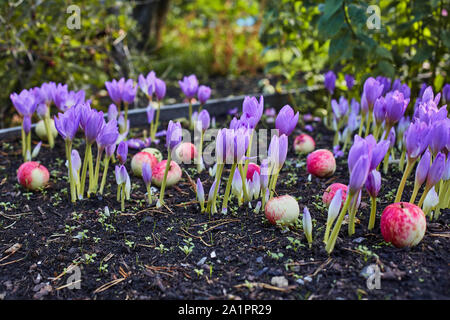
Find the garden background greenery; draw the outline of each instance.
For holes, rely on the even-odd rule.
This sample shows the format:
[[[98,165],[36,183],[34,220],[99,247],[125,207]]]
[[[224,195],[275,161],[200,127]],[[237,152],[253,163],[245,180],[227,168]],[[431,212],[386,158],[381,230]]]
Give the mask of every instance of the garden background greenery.
[[[289,88],[304,85],[323,84],[323,73],[331,69],[339,73],[337,87],[345,91],[344,73],[355,75],[357,83],[362,83],[369,74],[400,78],[412,88],[412,96],[416,95],[422,82],[430,83],[437,92],[449,81],[450,20],[448,16],[449,0],[399,0],[360,1],[340,0],[311,1],[277,0],[74,0],[2,0],[0,7],[0,128],[14,125],[14,109],[9,98],[10,93],[37,86],[46,81],[67,83],[71,90],[84,89],[93,102],[107,95],[104,85],[104,81],[124,76],[136,79],[139,74],[155,70],[158,76],[174,86],[183,75],[194,73],[205,83],[212,77],[230,77],[256,75],[267,73],[281,76],[276,88]],[[67,19],[72,15],[66,11],[71,4],[80,7],[81,28],[72,30],[67,27]],[[366,22],[373,14],[369,5],[379,6],[380,29],[369,29]]]

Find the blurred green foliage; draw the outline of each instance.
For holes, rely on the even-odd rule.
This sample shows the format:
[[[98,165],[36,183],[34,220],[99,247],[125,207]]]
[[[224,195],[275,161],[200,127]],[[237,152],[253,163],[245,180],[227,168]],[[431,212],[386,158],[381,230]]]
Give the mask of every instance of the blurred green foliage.
[[[440,90],[445,82],[449,81],[449,64],[450,30],[448,13],[444,10],[449,8],[449,0],[410,0],[406,1],[392,0],[367,1],[335,0],[317,1],[271,0],[267,5],[261,31],[261,40],[265,47],[264,51],[268,57],[267,71],[281,74],[288,80],[292,79],[296,72],[305,72],[304,76],[309,84],[318,83],[317,75],[329,69],[340,71],[339,78],[341,84],[345,73],[353,74],[360,83],[370,75],[383,75],[391,78],[399,77],[415,89],[424,81],[434,85],[435,90]],[[380,27],[376,29],[376,13],[380,18]],[[375,4],[378,8],[368,7]]]
[[[260,7],[259,1],[253,0],[172,0],[171,7],[163,36],[163,42],[158,63],[159,68],[163,67],[175,78],[179,78],[183,75],[194,73],[201,77],[212,75],[227,75],[254,74],[262,70],[263,64],[261,54],[262,46],[258,39]]]
[[[85,89],[88,95],[93,94],[90,87],[104,88],[104,82],[113,75],[117,75],[126,54],[128,37],[123,37],[134,28],[134,20],[128,18],[132,8],[128,3],[109,0],[82,0],[72,1],[50,0],[33,0],[27,1],[13,0],[2,0],[0,6],[0,86],[4,89],[0,91],[0,111],[2,115],[0,126],[14,110],[9,99],[10,93],[20,91],[25,88],[37,86],[46,81],[68,83],[70,90]],[[68,19],[73,18],[73,12],[68,13],[67,8],[72,4],[76,4],[80,8],[81,24],[80,29],[69,29],[67,25]]]

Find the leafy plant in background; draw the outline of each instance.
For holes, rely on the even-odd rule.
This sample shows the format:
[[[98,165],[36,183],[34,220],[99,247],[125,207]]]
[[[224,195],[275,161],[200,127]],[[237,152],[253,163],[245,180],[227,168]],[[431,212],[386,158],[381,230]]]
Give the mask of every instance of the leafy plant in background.
[[[357,83],[363,83],[369,74],[380,75],[393,78],[395,73],[413,89],[418,90],[419,84],[424,79],[439,91],[448,80],[450,37],[450,27],[444,0],[422,1],[418,0],[406,1],[385,0],[372,3],[379,7],[380,28],[369,29],[377,12],[367,1],[349,0],[303,1],[283,0],[268,2],[265,10],[260,39],[265,47],[263,53],[269,61],[265,70],[282,75],[287,80],[292,80],[297,72],[305,72],[304,77],[309,85],[319,82],[312,74],[325,74],[324,68],[341,70],[337,85],[341,90],[346,90],[344,84],[344,74],[354,74]]]
[[[50,81],[67,83],[72,90],[95,88],[102,88],[105,81],[115,76],[133,73],[133,64],[129,63],[132,58],[128,46],[128,38],[133,36],[135,23],[133,19],[127,18],[132,8],[132,3],[125,1],[103,0],[80,0],[75,3],[80,9],[81,20],[81,28],[72,30],[67,27],[66,23],[71,14],[67,13],[67,7],[71,4],[63,1],[2,1],[0,5],[0,22],[2,26],[0,30],[0,84],[3,89],[0,95],[0,111],[3,116],[0,122],[0,127],[6,126],[14,113],[11,104],[8,100],[9,93],[39,85],[44,81]],[[103,93],[99,92],[93,99],[93,105],[97,104],[96,98],[100,97]]]

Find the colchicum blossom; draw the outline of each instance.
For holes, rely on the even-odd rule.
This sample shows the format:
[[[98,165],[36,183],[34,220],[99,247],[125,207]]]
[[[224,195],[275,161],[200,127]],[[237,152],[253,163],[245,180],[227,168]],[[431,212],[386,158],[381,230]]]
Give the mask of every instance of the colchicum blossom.
[[[169,123],[168,128],[166,134],[166,143],[165,145],[168,150],[168,156],[165,170],[163,179],[160,190],[159,204],[160,206],[164,204],[164,195],[166,184],[167,177],[168,173],[171,163],[171,156],[172,150],[174,150],[177,145],[181,142],[182,138],[182,131],[181,124],[178,122],[175,123],[171,120]]]
[[[34,94],[32,90],[22,90],[18,96],[16,93],[11,94],[10,98],[15,108],[19,114],[23,116],[22,129],[22,155],[25,161],[31,161],[31,133],[30,135],[31,127],[31,118],[37,107],[36,99]]]
[[[197,180],[196,187],[197,200],[199,201],[201,208],[201,212],[204,212],[205,207],[204,209],[205,198],[204,189],[201,181],[199,177]]]
[[[365,184],[371,167],[375,140],[370,136],[364,139],[355,134],[354,143],[349,151],[348,162],[348,166],[350,174],[347,197],[343,207],[339,215],[329,239],[326,244],[326,250],[329,254],[333,251],[337,238],[338,234],[347,211],[350,208],[348,227],[349,236],[354,233],[355,223],[355,217],[361,194],[361,190]]]
[[[211,95],[211,88],[207,86],[206,86],[203,85],[199,86],[197,94],[198,95],[198,99],[201,105],[204,105]],[[201,111],[200,109],[199,111]]]
[[[332,96],[333,93],[335,88],[336,76],[334,72],[330,70],[330,71],[327,72],[324,77],[324,83],[325,87]]]
[[[308,242],[310,247],[312,246],[312,240],[313,242],[312,235],[312,221],[310,213],[307,207],[305,205],[303,212],[303,229]]]
[[[342,204],[342,189],[338,189],[335,194],[329,205],[328,210],[327,222],[324,237],[324,242],[327,243],[332,224],[333,224],[334,220],[338,217]]]
[[[383,85],[372,77],[370,77],[364,82],[363,92],[363,96],[365,100],[364,108],[368,108],[365,111],[367,114],[365,130],[366,130],[366,136],[369,134],[373,116],[373,109],[375,101],[382,95],[383,89]],[[363,104],[363,101],[360,102]]]
[[[151,182],[152,180],[152,170],[151,165],[147,162],[143,164],[142,170],[142,174],[143,180],[146,186],[147,191],[148,203],[151,204],[152,202]]]
[[[417,120],[412,123],[404,133],[403,140],[406,152],[407,160],[407,164],[401,181],[398,188],[395,200],[394,202],[400,202],[403,191],[406,181],[410,174],[413,168],[415,163],[429,145],[429,126],[424,122],[419,121],[421,120]]]
[[[154,71],[152,71],[148,73],[146,77],[144,77],[141,73],[138,78],[138,83],[139,87],[144,94],[146,95],[149,100],[152,100],[152,97],[155,91],[155,88],[156,76]]]
[[[264,109],[264,100],[263,96],[260,96],[259,103],[255,97],[251,97],[245,96],[243,103],[243,113],[241,119],[242,122],[252,129],[254,129],[260,120],[262,116]]]
[[[369,174],[365,185],[366,189],[370,196],[371,200],[371,212],[370,216],[368,229],[371,230],[373,229],[375,224],[376,210],[376,198],[381,188],[381,176],[379,172],[375,170],[372,170]]]
[[[280,135],[284,135],[289,136],[294,130],[298,122],[299,117],[299,113],[298,111],[295,115],[293,110],[289,105],[285,105],[280,111],[275,121],[275,126],[278,130]]]
[[[128,149],[128,145],[125,141],[121,141],[123,142],[120,142],[117,148],[117,158],[119,161],[119,162],[121,165],[125,164],[125,163],[127,159]]]
[[[353,88],[355,79],[354,78],[352,75],[345,74],[347,75],[344,76],[348,90],[351,90]]]
[[[288,137],[284,134],[279,137],[275,135],[272,138],[269,146],[268,153],[269,168],[271,175],[269,183],[270,199],[276,186],[277,178],[278,180],[278,175],[286,159],[288,146]]]
[[[156,78],[155,83],[155,93],[158,103],[158,107],[156,113],[156,118],[154,119],[154,123],[151,123],[150,134],[150,136],[153,142],[155,140],[159,125],[160,110],[161,106],[161,102],[164,98],[166,94],[166,85],[164,81],[158,78]]]
[[[418,206],[422,207],[424,201],[428,193],[431,189],[433,187],[443,178],[444,172],[446,168],[446,158],[445,154],[439,152],[436,156],[428,171],[425,187],[424,191],[419,201]]]
[[[192,126],[192,99],[197,95],[198,89],[199,84],[196,76],[192,74],[192,75],[183,77],[183,80],[178,82],[182,91],[188,100],[189,102],[189,124],[191,128]]]
[[[119,137],[119,134],[117,125],[117,121],[113,119],[107,123],[103,122],[102,128],[96,139],[97,147],[97,153],[96,164],[94,174],[94,180],[90,187],[88,191],[88,195],[97,191],[101,158],[103,152],[106,148],[112,144],[116,144]],[[105,157],[105,167],[104,176],[107,171],[107,163],[110,157]]]
[[[426,180],[430,166],[431,160],[431,154],[429,150],[430,149],[427,149],[421,158],[416,169],[415,178],[415,182],[414,189],[409,202],[414,204],[415,199],[420,188]]]
[[[117,193],[117,201],[121,201],[121,211],[124,211],[125,207],[124,204],[126,199],[128,200],[130,197],[131,185],[130,178],[127,171],[125,165],[120,165],[122,166],[116,166],[115,168],[115,172],[116,182],[118,186]]]
[[[74,178],[73,174],[71,153],[72,149],[72,142],[79,127],[81,116],[76,107],[68,109],[64,114],[59,113],[58,116],[54,118],[55,126],[58,132],[62,137],[65,141],[66,149],[66,157],[69,162],[69,179],[71,195],[71,201],[74,202],[76,201],[76,187]]]
[[[84,130],[86,142],[86,146],[81,179],[80,197],[83,198],[84,194],[87,167],[89,163],[89,178],[90,188],[92,188],[92,184],[95,178],[94,174],[94,170],[92,154],[92,145],[96,140],[102,129],[104,123],[104,119],[103,112],[99,112],[89,107],[91,106],[87,103],[79,106],[79,112],[81,113],[80,124],[81,128]]]
[[[227,129],[225,134],[226,144],[226,163],[232,163],[230,174],[228,179],[222,206],[222,212],[226,213],[229,196],[231,190],[231,186],[236,169],[239,165],[239,171],[241,176],[243,187],[245,200],[247,201],[252,200],[248,192],[247,194],[246,181],[244,171],[242,167],[242,160],[246,152],[249,145],[249,131],[246,129],[241,127],[241,128],[233,130],[234,129]]]
[[[387,93],[385,98],[386,118],[386,127],[387,127],[386,131],[389,132],[392,127],[402,118],[405,112],[410,100],[409,99],[405,99],[403,93],[397,90],[392,92]]]
[[[200,142],[198,147],[197,158],[197,170],[200,174],[203,169],[203,160],[202,155],[203,143],[204,135],[205,131],[209,128],[210,124],[210,116],[208,111],[207,110],[203,110],[198,114],[196,122],[196,129],[201,132],[200,133]]]

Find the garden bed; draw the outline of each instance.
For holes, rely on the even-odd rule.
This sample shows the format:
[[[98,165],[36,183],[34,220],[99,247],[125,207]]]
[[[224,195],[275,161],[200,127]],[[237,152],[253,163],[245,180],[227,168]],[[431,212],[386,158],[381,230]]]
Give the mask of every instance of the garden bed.
[[[279,178],[276,190],[279,195],[290,194],[298,200],[301,209],[307,205],[313,218],[313,246],[309,248],[301,228],[286,230],[269,225],[262,211],[256,214],[252,208],[237,208],[233,199],[226,216],[219,213],[210,217],[200,212],[188,174],[193,180],[200,177],[207,191],[213,181],[206,170],[200,175],[195,174],[194,166],[182,165],[183,179],[177,186],[166,190],[166,208],[148,207],[145,201],[145,186],[141,179],[132,177],[131,200],[126,202],[125,212],[120,212],[120,204],[116,200],[116,186],[114,175],[110,169],[104,196],[78,201],[74,206],[69,200],[63,143],[60,139],[53,150],[44,148],[38,158],[49,170],[51,175],[50,184],[41,192],[28,192],[17,183],[16,170],[22,162],[20,138],[2,138],[0,152],[0,299],[360,299],[450,299],[448,267],[450,236],[448,210],[445,210],[437,222],[428,222],[426,235],[418,246],[408,249],[398,249],[384,242],[379,230],[379,217],[381,210],[393,201],[401,175],[396,165],[391,165],[389,174],[383,177],[376,228],[368,233],[369,199],[363,195],[355,236],[349,237],[344,225],[334,251],[329,257],[322,242],[327,212],[320,199],[323,192],[331,182],[348,183],[346,157],[337,158],[337,171],[331,179],[308,178],[304,156],[295,155],[291,149]],[[371,263],[381,267],[381,288],[369,290],[363,273]],[[318,124],[313,133],[318,148],[331,149],[334,134]],[[74,262],[81,268],[81,289],[69,289],[66,284],[71,274],[63,273]],[[218,127],[226,126],[231,118],[217,115]],[[74,147],[84,154],[83,139],[76,139]],[[194,246],[189,254],[179,249],[185,245]],[[134,128],[131,135],[140,136],[143,128]],[[412,183],[405,187],[405,194],[411,194]],[[110,217],[104,218],[105,205],[109,207]],[[167,155],[162,143],[157,148]],[[125,166],[130,168],[131,153]],[[295,133],[290,137],[290,147]],[[271,124],[262,123],[270,129]],[[4,253],[15,245],[14,249]]]

